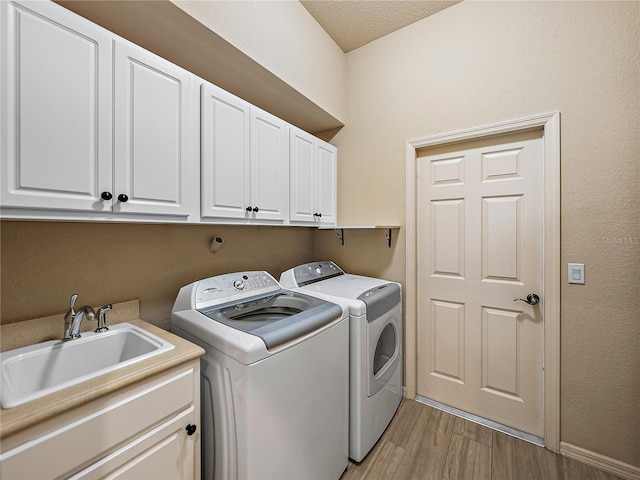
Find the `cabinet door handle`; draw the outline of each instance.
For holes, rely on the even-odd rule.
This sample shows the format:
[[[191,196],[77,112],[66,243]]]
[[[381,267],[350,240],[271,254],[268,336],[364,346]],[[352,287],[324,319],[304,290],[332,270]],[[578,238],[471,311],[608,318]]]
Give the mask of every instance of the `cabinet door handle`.
[[[101,199],[106,200],[110,200],[114,197],[113,196],[110,191],[105,191],[101,193]]]
[[[314,213],[313,215],[316,217],[321,218],[322,216],[322,214],[320,213]]]
[[[119,202],[120,201],[122,203],[126,203],[129,199],[129,197],[125,194],[121,194],[117,196]]]
[[[197,430],[197,426],[196,425],[188,424],[186,427],[187,435],[189,436],[193,435],[196,431]]]
[[[253,212],[257,212],[255,213],[259,212],[259,208],[258,207],[254,207],[253,210]]]
[[[246,211],[249,212],[251,212],[253,210],[251,206],[247,206],[249,207],[246,207]]]

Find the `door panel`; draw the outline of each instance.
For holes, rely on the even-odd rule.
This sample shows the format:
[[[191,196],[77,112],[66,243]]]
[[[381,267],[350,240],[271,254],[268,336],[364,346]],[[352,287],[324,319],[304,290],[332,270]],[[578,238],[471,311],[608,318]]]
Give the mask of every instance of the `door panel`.
[[[542,297],[542,141],[540,132],[535,131],[426,150],[418,154],[417,174],[418,256],[418,394],[431,399],[537,436],[543,436],[542,387],[543,326],[541,304],[534,307],[513,300],[534,292]]]

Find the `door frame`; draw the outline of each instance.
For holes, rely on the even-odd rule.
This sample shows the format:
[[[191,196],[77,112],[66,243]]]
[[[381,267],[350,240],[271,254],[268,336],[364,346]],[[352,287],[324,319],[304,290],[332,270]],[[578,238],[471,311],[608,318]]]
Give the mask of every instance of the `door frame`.
[[[557,453],[560,447],[560,236],[560,112],[543,114],[410,140],[406,144],[406,277],[405,292],[406,296],[405,329],[405,388],[407,397],[415,399],[417,383],[417,195],[417,151],[424,148],[509,134],[538,129],[542,130],[543,148],[543,164],[544,231],[543,240],[544,324],[543,385],[544,443],[546,448]]]

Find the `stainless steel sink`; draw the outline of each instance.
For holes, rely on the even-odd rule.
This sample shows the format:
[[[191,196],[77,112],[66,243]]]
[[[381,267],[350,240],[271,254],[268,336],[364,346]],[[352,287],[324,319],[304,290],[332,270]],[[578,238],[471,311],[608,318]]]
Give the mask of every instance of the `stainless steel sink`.
[[[1,383],[0,402],[3,408],[12,408],[79,383],[116,370],[173,349],[174,345],[147,331],[129,323],[122,323],[108,327],[110,331],[99,333],[90,332],[83,333],[81,338],[67,341],[57,340],[45,342],[1,353]]]

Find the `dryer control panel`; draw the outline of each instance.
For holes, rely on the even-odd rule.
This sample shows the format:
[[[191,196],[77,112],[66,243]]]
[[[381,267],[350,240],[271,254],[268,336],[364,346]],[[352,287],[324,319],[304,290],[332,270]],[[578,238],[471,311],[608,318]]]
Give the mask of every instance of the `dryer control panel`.
[[[281,288],[278,282],[268,273],[264,271],[249,271],[222,275],[202,280],[198,282],[195,292],[195,309],[222,304],[230,301],[280,290]]]
[[[293,269],[283,273],[285,275],[293,276],[293,281],[296,286],[301,287],[341,275],[345,275],[345,272],[332,261],[323,261],[319,262],[313,262],[297,266]],[[287,279],[289,283],[292,279],[288,277]]]

